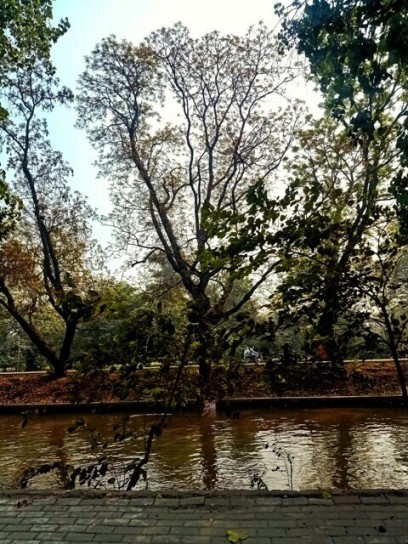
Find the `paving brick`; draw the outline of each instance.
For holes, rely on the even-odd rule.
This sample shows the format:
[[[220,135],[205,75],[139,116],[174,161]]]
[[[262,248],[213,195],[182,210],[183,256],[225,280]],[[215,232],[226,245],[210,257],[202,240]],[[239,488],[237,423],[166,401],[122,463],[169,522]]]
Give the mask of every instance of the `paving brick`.
[[[1,513],[6,512],[17,512],[17,508],[15,504],[11,505],[2,505],[0,509],[0,511]]]
[[[85,531],[86,527],[89,527],[89,522],[85,525],[76,524],[72,523],[73,524],[62,524],[61,527],[64,532],[76,533],[80,533]]]
[[[390,504],[393,505],[397,504],[404,505],[408,507],[408,497],[406,496],[398,496],[388,495],[386,496]]]
[[[154,504],[151,498],[119,497],[89,498],[52,496],[50,501],[40,501],[34,496],[29,498],[30,503],[25,509],[16,509],[16,500],[0,503],[0,544],[21,544],[27,542],[39,544],[73,544],[82,542],[92,544],[115,544],[119,542],[141,544],[226,544],[226,529],[244,530],[248,535],[247,544],[377,544],[408,544],[408,510],[407,497],[380,494],[373,495],[334,495],[333,501],[300,495],[248,497],[224,494],[212,497],[196,496],[176,498],[157,498]],[[390,499],[400,499],[393,504]],[[382,534],[379,530],[380,526],[385,530]]]
[[[106,502],[104,498],[86,498],[80,500],[80,506],[107,506]],[[109,506],[113,503],[109,502]]]
[[[203,496],[199,496],[195,497],[188,497],[180,499],[180,505],[183,506],[200,506],[204,505],[205,501],[205,497]]]
[[[32,530],[32,525],[30,524],[12,523],[8,523],[10,524],[5,525],[4,530],[10,532],[31,532]]]
[[[97,534],[98,533],[102,533],[107,534],[113,532],[116,527],[112,526],[102,525],[96,525],[92,524],[87,526],[85,531],[88,533],[93,533]]]
[[[14,541],[12,544],[41,544],[41,541],[37,539],[34,540],[30,539],[29,540],[25,539],[23,540]]]
[[[187,537],[182,537],[181,541],[178,541],[182,544],[209,544],[208,539],[208,537],[202,536],[185,536]],[[225,538],[224,543],[226,540]]]
[[[165,535],[169,533],[170,531],[170,527],[157,526],[155,527],[142,527],[141,531],[143,535]]]
[[[171,520],[169,519],[164,519],[160,520],[160,525],[165,526],[174,527],[178,527],[185,526],[187,520],[184,518],[179,518],[175,517],[175,518]],[[197,526],[197,522],[201,520],[194,520],[194,526]]]
[[[205,536],[209,537],[216,536],[225,536],[226,534],[226,530],[225,526],[223,527],[215,527],[199,528],[199,533],[198,531],[199,536]]]
[[[97,517],[96,519],[93,515],[92,517],[87,517],[65,518],[61,518],[58,520],[61,526],[70,525],[89,525],[96,522]]]
[[[388,497],[382,496],[367,496],[369,497],[362,496],[361,499],[362,504],[371,504],[369,505],[375,504],[380,505],[385,504],[389,504],[390,502]]]
[[[276,519],[270,520],[267,521],[267,526],[273,528],[284,528],[297,527],[300,521],[296,520],[290,520],[286,519],[282,516],[280,519]]]
[[[128,519],[128,521],[127,526],[132,527],[144,527],[151,526],[155,524],[156,524],[157,520],[144,519],[140,519],[136,518],[137,519]]]
[[[191,527],[180,526],[176,527],[171,527],[170,530],[170,534],[176,534],[180,536],[191,535],[198,535],[199,533],[199,528],[195,527]],[[160,527],[155,528],[158,530],[164,527],[161,524]],[[148,534],[158,534],[156,533],[145,533]]]
[[[308,504],[315,506],[332,506],[334,503],[333,499],[313,498],[309,498],[308,500]]]
[[[155,504],[154,503],[154,498],[133,498],[129,499],[129,506],[134,507],[146,506]]]
[[[308,499],[304,498],[306,497],[293,497],[283,498],[282,501],[282,505],[285,506],[300,506],[307,505],[308,503]]]
[[[155,506],[164,507],[176,507],[180,505],[180,501],[179,499],[167,498],[156,498],[154,502]]]
[[[207,498],[205,501],[205,505],[211,508],[216,507],[230,507],[231,503],[230,499],[226,498]]]
[[[282,498],[280,497],[262,497],[255,499],[255,501],[256,505],[261,506],[269,506],[273,507],[274,506],[281,506],[282,504]]]
[[[151,537],[152,539],[152,544],[180,544],[180,537],[175,535],[169,535],[161,536],[155,535]]]
[[[346,536],[344,537],[333,537],[333,544],[366,544],[366,540],[362,537],[350,536]]]
[[[111,544],[124,541],[123,540],[123,535],[107,534],[97,534],[92,541],[92,542],[105,543],[109,543]]]
[[[19,542],[23,540],[30,540],[34,539],[37,535],[37,533],[33,533],[28,531],[22,532],[24,531],[18,532],[10,532],[7,537],[8,538],[10,542],[16,541]]]
[[[142,534],[142,529],[147,528],[147,527],[140,526],[136,526],[122,527],[119,526],[114,528],[114,534],[130,535],[137,534]],[[170,530],[168,527],[168,531]]]
[[[50,544],[50,541],[54,541],[63,542],[66,540],[66,533],[64,532],[60,532],[58,534],[46,533],[42,533],[41,535],[41,541],[47,544]]]
[[[152,536],[142,535],[125,535],[122,540],[122,542],[136,544],[152,544],[153,542],[153,538]]]
[[[62,498],[54,497],[55,496],[51,496],[47,497],[39,497],[35,498],[31,501],[28,501],[30,505],[48,505],[57,504],[55,503],[61,504],[61,502]]]
[[[72,533],[67,533],[67,534],[63,541],[72,542],[90,542],[90,541],[94,542],[93,535],[91,535],[83,533],[74,533],[70,532]],[[47,544],[49,544],[48,541]]]
[[[129,518],[111,517],[96,517],[98,518],[94,518],[93,524],[97,523],[104,526],[104,525],[123,526],[127,526],[129,525],[130,519]]]
[[[356,504],[361,504],[361,500],[359,496],[357,495],[334,495],[333,498],[334,503],[338,505],[345,504],[343,505]]]
[[[46,532],[55,532],[59,529],[59,525],[55,524],[44,523],[42,519],[41,522],[43,523],[38,524],[34,524],[31,529],[32,531],[36,531],[41,533]]]

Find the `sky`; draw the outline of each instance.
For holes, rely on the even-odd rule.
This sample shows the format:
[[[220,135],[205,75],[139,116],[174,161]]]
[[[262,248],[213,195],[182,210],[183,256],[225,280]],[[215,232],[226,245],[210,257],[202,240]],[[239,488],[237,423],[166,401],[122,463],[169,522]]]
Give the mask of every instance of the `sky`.
[[[193,36],[197,37],[213,30],[218,30],[224,33],[244,34],[251,24],[256,24],[261,20],[271,28],[276,27],[277,19],[274,14],[273,0],[203,0],[54,0],[54,19],[59,20],[66,16],[72,26],[53,48],[52,57],[62,83],[68,86],[75,92],[76,82],[84,67],[84,58],[102,38],[112,34],[131,40],[136,44],[143,40],[150,32],[164,26],[170,26],[179,21],[189,28]],[[109,213],[110,207],[107,182],[97,178],[97,169],[93,166],[96,156],[86,138],[85,133],[74,127],[76,116],[74,110],[60,109],[52,115],[49,122],[52,139],[55,148],[61,151],[74,170],[73,187],[87,196],[91,205],[101,214]],[[93,233],[105,245],[110,237],[109,229],[96,226]]]

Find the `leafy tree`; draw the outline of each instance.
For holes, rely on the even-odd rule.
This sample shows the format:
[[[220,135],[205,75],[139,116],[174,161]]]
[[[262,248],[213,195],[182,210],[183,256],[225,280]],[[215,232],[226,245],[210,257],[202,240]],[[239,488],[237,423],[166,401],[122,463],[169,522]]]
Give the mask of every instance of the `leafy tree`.
[[[405,377],[400,359],[400,353],[407,340],[408,317],[406,311],[408,304],[408,286],[407,255],[406,248],[402,248],[398,243],[396,219],[391,209],[388,214],[375,228],[371,229],[370,234],[360,252],[353,258],[349,282],[360,295],[358,303],[366,315],[365,324],[367,339],[378,338],[387,346],[395,363],[403,397],[407,400],[408,396]]]
[[[282,34],[284,42],[288,45],[295,42],[299,52],[305,55],[310,64],[310,69],[324,96],[326,106],[331,115],[342,122],[355,142],[363,148],[369,146],[388,129],[384,127],[382,114],[386,111],[391,118],[396,141],[396,148],[399,152],[399,164],[389,182],[398,202],[401,225],[401,234],[405,236],[408,230],[408,201],[407,178],[404,170],[408,160],[407,76],[408,62],[408,6],[404,0],[373,0],[369,2],[361,0],[294,0],[288,9],[278,5],[278,13],[285,15]]]
[[[3,79],[9,75],[16,67],[31,66],[40,58],[48,58],[51,45],[57,41],[60,36],[64,34],[69,27],[68,19],[63,19],[55,27],[51,25],[52,15],[52,0],[7,0],[2,3],[0,17],[0,84],[3,84]],[[0,102],[0,121],[7,117],[7,111]]]
[[[49,57],[50,47],[70,27],[67,19],[62,19],[55,28],[50,24],[52,19],[52,0],[9,0],[2,2],[0,14],[0,85],[3,85],[8,76],[18,67],[27,66],[33,66],[37,59]],[[6,180],[4,171],[0,169],[0,241],[5,238],[13,227],[18,215],[19,202],[9,190]],[[0,123],[7,118],[8,113],[2,97],[0,104]]]
[[[349,281],[351,259],[360,252],[364,240],[372,227],[391,206],[390,197],[387,188],[396,159],[393,132],[386,130],[367,147],[355,144],[341,124],[328,118],[323,118],[301,133],[299,138],[298,147],[294,147],[295,159],[288,168],[290,182],[293,192],[291,228],[297,233],[285,232],[284,238],[290,236],[290,245],[286,247],[284,260],[281,268],[285,278],[281,286],[282,302],[287,310],[309,317],[314,325],[316,337],[325,343],[331,360],[339,362],[343,359],[348,337],[358,328],[361,316],[353,310],[356,293]],[[382,125],[388,129],[386,118]],[[340,318],[344,326],[338,328]]]
[[[93,319],[83,324],[80,328],[75,348],[84,363],[83,367],[92,370],[114,365],[125,368],[128,374],[145,364],[152,362],[178,362],[178,347],[181,341],[180,334],[182,317],[178,317],[181,311],[176,303],[170,307],[162,301],[157,292],[153,295],[135,288],[127,283],[104,280],[98,284],[98,291],[100,299]]]
[[[296,75],[279,51],[272,33],[261,25],[250,29],[243,38],[212,32],[199,39],[192,39],[185,27],[178,25],[152,33],[139,47],[111,36],[103,40],[86,60],[86,69],[80,78],[80,91],[78,99],[79,126],[85,128],[92,143],[99,152],[101,173],[112,181],[112,195],[115,211],[111,219],[116,230],[119,245],[126,250],[135,248],[137,255],[133,262],[146,262],[154,255],[161,254],[176,274],[190,300],[189,320],[195,335],[195,353],[191,354],[199,363],[203,398],[208,398],[211,363],[219,359],[221,350],[214,337],[217,327],[239,311],[277,266],[256,257],[263,249],[255,247],[250,254],[237,241],[229,253],[217,252],[220,239],[225,236],[224,220],[230,212],[245,212],[250,205],[247,196],[248,190],[259,181],[269,184],[283,159],[302,117],[302,111],[296,107],[284,108],[283,95],[286,84]],[[232,298],[236,282],[248,277],[255,269],[258,274],[237,300]],[[181,117],[171,124],[172,111]],[[233,226],[234,236],[239,240],[237,226]],[[278,99],[283,107],[277,107],[273,99]]]
[[[405,170],[407,162],[407,93],[408,87],[406,54],[408,42],[408,13],[406,3],[398,0],[369,2],[349,0],[332,1],[322,0],[308,0],[304,2],[295,1],[287,8],[278,5],[278,12],[284,15],[282,37],[285,44],[290,46],[295,44],[299,52],[305,55],[309,62],[312,75],[323,93],[325,106],[330,115],[344,126],[351,144],[360,150],[366,167],[365,187],[370,189],[365,198],[361,196],[357,204],[366,225],[356,231],[355,244],[347,259],[349,264],[364,248],[368,240],[363,240],[365,228],[370,222],[377,222],[382,212],[387,218],[389,211],[378,206],[378,189],[383,181],[397,199],[397,207],[401,224],[400,241],[406,239],[407,197],[407,180]],[[383,152],[382,142],[389,142],[388,156],[390,169],[385,177],[381,171],[381,156]],[[403,393],[406,397],[405,383],[395,355],[395,361]],[[384,269],[380,282],[386,283],[386,273]]]
[[[90,233],[89,220],[91,211],[82,197],[70,191],[66,180],[72,172],[58,152],[53,150],[48,139],[47,122],[38,115],[53,110],[56,104],[68,104],[72,99],[72,94],[68,89],[59,87],[53,68],[48,61],[42,61],[32,66],[15,69],[12,74],[4,77],[1,98],[9,110],[9,117],[0,123],[0,142],[7,159],[8,176],[13,177],[13,190],[19,197],[23,205],[22,217],[14,233],[0,247],[0,304],[19,325],[34,345],[50,364],[56,377],[63,375],[68,362],[78,323],[91,314],[97,294],[90,289],[90,269],[88,260],[88,251],[90,247]],[[39,318],[39,312],[47,305],[58,318],[56,328],[61,337],[51,346],[40,330],[44,320]]]

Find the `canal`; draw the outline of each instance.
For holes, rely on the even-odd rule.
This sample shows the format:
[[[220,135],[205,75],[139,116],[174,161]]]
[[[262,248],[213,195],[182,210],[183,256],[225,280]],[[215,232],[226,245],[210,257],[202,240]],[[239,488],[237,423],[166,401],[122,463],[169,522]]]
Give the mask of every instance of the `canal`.
[[[148,469],[148,479],[139,488],[170,490],[249,489],[254,475],[260,476],[270,489],[284,490],[292,487],[297,490],[338,488],[343,489],[408,488],[408,411],[401,408],[329,408],[325,409],[300,409],[246,410],[233,419],[221,413],[206,417],[191,412],[170,416],[168,427],[156,442]],[[83,428],[71,433],[67,430],[79,415],[45,415],[32,417],[24,427],[20,416],[0,416],[0,488],[17,487],[22,473],[26,467],[42,463],[59,461],[77,466],[90,462],[103,454],[107,455],[119,479],[123,466],[143,452],[145,431],[153,420],[153,416],[131,415],[128,424],[139,435],[126,442],[113,442],[114,428],[121,419],[120,415],[87,414],[82,416],[89,427],[100,433],[101,440],[110,442],[105,449],[91,449],[89,435]],[[51,475],[39,476],[32,480],[30,487],[47,489],[64,487],[64,475],[57,471]]]

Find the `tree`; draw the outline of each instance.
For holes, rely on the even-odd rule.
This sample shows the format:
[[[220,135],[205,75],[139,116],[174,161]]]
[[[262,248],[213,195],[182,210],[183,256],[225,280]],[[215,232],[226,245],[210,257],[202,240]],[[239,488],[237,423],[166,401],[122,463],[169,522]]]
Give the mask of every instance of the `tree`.
[[[4,84],[6,78],[17,68],[33,66],[38,59],[49,57],[50,47],[69,27],[68,20],[63,18],[55,28],[50,24],[52,19],[52,0],[8,0],[1,5],[0,22],[0,86]],[[5,238],[13,227],[18,214],[19,201],[9,190],[4,171],[0,169],[0,241]],[[0,122],[4,121],[9,115],[5,104],[1,100],[0,105]]]
[[[0,143],[8,161],[7,165],[8,175],[13,177],[13,189],[24,205],[22,217],[14,233],[0,247],[0,304],[20,326],[40,353],[49,361],[55,378],[64,374],[69,358],[78,323],[91,314],[97,295],[91,288],[88,252],[91,244],[89,221],[91,211],[82,197],[70,191],[67,181],[71,171],[58,152],[53,150],[49,141],[46,120],[39,117],[42,112],[51,112],[57,104],[68,104],[72,99],[72,94],[67,88],[60,88],[51,64],[44,60],[30,67],[16,68],[13,73],[3,79],[1,98],[7,105],[9,116],[0,123]],[[38,317],[38,309],[43,307],[47,304],[58,317],[61,336],[56,345],[50,345],[40,331],[41,321]]]
[[[351,284],[360,296],[359,304],[366,314],[365,326],[369,339],[377,337],[388,347],[395,364],[403,398],[407,400],[408,395],[405,376],[401,365],[400,356],[401,349],[407,340],[407,332],[408,320],[406,309],[408,304],[407,275],[407,255],[406,248],[400,246],[398,242],[398,234],[395,213],[392,209],[384,213],[381,221],[371,230],[359,254],[354,257],[349,280]]]
[[[295,159],[288,168],[290,186],[294,192],[292,210],[291,229],[297,233],[294,237],[289,231],[290,245],[285,248],[285,258],[282,270],[284,278],[280,288],[284,308],[301,316],[307,316],[314,325],[315,334],[326,346],[331,360],[340,363],[346,354],[344,349],[350,336],[357,328],[362,317],[353,310],[356,291],[349,281],[351,260],[362,250],[369,232],[385,213],[392,208],[391,196],[387,190],[398,153],[395,149],[393,129],[388,130],[387,117],[383,119],[383,134],[374,139],[370,145],[364,146],[355,143],[340,122],[324,117],[299,135],[298,147],[294,145]],[[344,324],[339,329],[339,319]]]
[[[93,319],[81,325],[77,335],[76,350],[88,369],[97,369],[115,366],[125,367],[128,374],[146,364],[156,362],[177,363],[179,353],[178,349],[182,342],[186,324],[182,314],[186,307],[174,297],[172,307],[157,292],[142,291],[126,283],[102,280],[98,285],[99,300],[98,309]]]
[[[399,152],[399,163],[390,182],[391,189],[397,200],[402,235],[406,236],[408,229],[408,181],[404,170],[408,163],[408,120],[407,116],[408,66],[408,6],[404,0],[375,0],[368,2],[361,0],[296,0],[287,8],[278,5],[278,13],[284,16],[282,36],[285,44],[291,46],[294,42],[299,52],[305,55],[309,62],[312,75],[319,85],[324,97],[326,107],[330,114],[341,121],[348,130],[352,138],[361,145],[369,145],[384,132],[382,115],[385,110],[393,121],[393,126],[396,131],[396,148]]]
[[[50,24],[52,19],[52,0],[8,0],[2,3],[0,19],[0,85],[5,77],[17,67],[32,66],[39,58],[48,58],[51,45],[57,41],[59,37],[65,33],[69,27],[68,19],[63,19],[55,27]],[[0,121],[7,117],[7,111],[0,102]]]
[[[325,296],[330,300],[334,292],[333,306],[335,310],[339,277],[345,274],[351,258],[358,252],[365,232],[372,222],[377,220],[379,211],[378,203],[382,191],[389,189],[397,193],[400,189],[400,201],[402,202],[404,191],[404,147],[407,112],[407,68],[403,52],[406,45],[404,31],[407,27],[406,9],[400,1],[382,2],[308,0],[304,2],[293,1],[288,8],[278,7],[278,12],[284,15],[283,28],[281,35],[284,44],[295,47],[308,59],[312,76],[322,91],[327,112],[343,126],[350,146],[358,150],[361,157],[364,174],[363,192],[358,195],[355,201],[356,217],[350,233],[348,248],[336,266],[334,281]],[[389,169],[386,176],[382,170],[386,164]],[[330,334],[330,324],[327,330]]]
[[[155,32],[139,47],[111,36],[104,39],[86,60],[86,69],[80,78],[80,90],[78,100],[79,126],[85,129],[91,142],[99,152],[101,173],[113,182],[111,191],[115,210],[112,219],[120,246],[127,250],[135,248],[137,255],[132,262],[144,263],[156,254],[162,254],[179,278],[190,299],[189,321],[196,337],[194,358],[199,361],[203,399],[210,397],[209,382],[212,361],[218,360],[221,354],[214,338],[215,330],[221,323],[239,311],[275,268],[276,264],[257,258],[263,249],[255,247],[250,254],[240,245],[237,227],[232,228],[237,241],[229,253],[219,254],[220,239],[226,236],[224,221],[230,212],[245,212],[251,204],[246,197],[250,188],[260,182],[269,184],[283,159],[302,117],[302,110],[295,106],[286,108],[282,97],[286,85],[296,75],[279,51],[274,36],[262,25],[250,29],[244,37],[226,36],[213,32],[199,39],[192,39],[185,27],[178,25]],[[231,298],[236,282],[250,276],[255,270],[257,275],[237,301]],[[173,112],[179,114],[181,121],[170,123]]]

